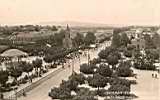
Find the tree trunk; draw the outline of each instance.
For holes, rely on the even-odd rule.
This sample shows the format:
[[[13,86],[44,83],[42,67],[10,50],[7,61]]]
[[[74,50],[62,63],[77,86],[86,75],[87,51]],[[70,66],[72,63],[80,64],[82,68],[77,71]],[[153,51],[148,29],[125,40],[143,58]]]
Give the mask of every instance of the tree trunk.
[[[19,82],[17,81],[17,77],[15,77],[15,81],[18,86],[19,86]]]
[[[99,95],[99,88],[98,86],[97,94]]]
[[[28,73],[28,77],[31,83],[32,83],[32,79],[29,75],[29,71]]]

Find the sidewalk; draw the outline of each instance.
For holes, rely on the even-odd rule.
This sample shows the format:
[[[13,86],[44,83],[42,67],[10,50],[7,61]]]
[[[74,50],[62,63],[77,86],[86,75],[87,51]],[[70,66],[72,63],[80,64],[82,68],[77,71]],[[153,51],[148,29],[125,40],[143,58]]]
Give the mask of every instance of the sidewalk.
[[[25,84],[19,84],[21,85],[17,87],[19,88],[16,90],[17,93],[20,91],[33,84],[46,77],[52,73],[53,73],[63,68],[59,65],[60,66],[56,66],[58,67],[53,69],[48,69],[50,70],[46,73],[41,76],[43,77],[38,77],[34,79],[33,79],[32,83],[28,82]],[[9,98],[15,96],[15,92],[14,90],[9,92],[4,93],[4,98]]]
[[[158,78],[153,78],[152,75],[153,71],[149,71],[141,70],[134,69],[134,71],[137,75],[137,79],[136,80],[138,84],[134,85],[131,86],[131,91],[137,95],[139,97],[135,100],[159,100],[160,98],[160,79],[159,81],[160,76],[158,73]]]

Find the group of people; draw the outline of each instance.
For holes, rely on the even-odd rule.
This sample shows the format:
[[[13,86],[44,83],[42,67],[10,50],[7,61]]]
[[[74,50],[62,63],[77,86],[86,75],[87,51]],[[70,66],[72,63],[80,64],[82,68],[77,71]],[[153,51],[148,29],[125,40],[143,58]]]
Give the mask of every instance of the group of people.
[[[153,78],[158,78],[158,77],[157,73],[154,74],[153,72],[152,77]]]

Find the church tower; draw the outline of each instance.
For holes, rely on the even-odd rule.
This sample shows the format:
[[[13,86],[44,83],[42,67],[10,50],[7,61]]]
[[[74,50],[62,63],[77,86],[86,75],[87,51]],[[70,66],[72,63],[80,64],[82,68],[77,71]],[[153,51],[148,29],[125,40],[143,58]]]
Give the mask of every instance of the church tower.
[[[67,23],[67,27],[65,31],[65,38],[70,38],[70,29]]]
[[[72,40],[70,34],[70,29],[68,25],[68,23],[65,31],[65,36],[63,40],[63,47],[67,49],[73,48],[72,47]]]

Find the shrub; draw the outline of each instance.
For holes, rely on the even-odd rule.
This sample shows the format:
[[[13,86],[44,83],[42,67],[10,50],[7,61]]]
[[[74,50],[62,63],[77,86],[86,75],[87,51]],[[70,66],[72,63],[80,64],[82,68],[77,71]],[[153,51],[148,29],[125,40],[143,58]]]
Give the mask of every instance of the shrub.
[[[93,97],[95,96],[86,95],[82,95],[84,96],[76,96],[71,100],[99,100]]]
[[[69,77],[69,80],[72,80],[78,82],[80,84],[84,84],[85,82],[85,76],[82,74],[78,74],[76,73],[74,74]]]
[[[97,67],[95,65],[91,64],[88,66],[88,64],[82,64],[80,67],[80,72],[84,73],[85,74],[94,74],[95,73],[94,69]]]
[[[71,98],[71,94],[69,89],[65,88],[67,89],[57,88],[53,88],[52,90],[51,88],[51,93],[50,91],[48,95],[53,99],[62,99],[62,100],[66,99]]]
[[[98,73],[103,76],[106,77],[111,77],[113,72],[112,69],[110,69],[108,65],[102,64],[101,64],[98,69]]]
[[[24,84],[28,82],[27,81],[24,77],[22,80],[21,78],[20,84]]]
[[[132,57],[132,51],[125,50],[124,53],[125,56],[128,57]]]
[[[100,63],[101,61],[101,59],[99,58],[95,58],[89,62],[94,65]]]
[[[64,79],[60,85],[61,88],[64,89],[66,88],[70,90],[71,91],[72,90],[76,90],[78,85],[78,82],[73,80],[64,81]]]
[[[126,85],[117,84],[115,85],[111,85],[111,86],[108,90],[108,91],[119,92],[129,92],[130,91],[130,87],[124,86]]]
[[[116,70],[117,75],[121,77],[127,77],[131,76],[133,72],[130,68],[131,67],[131,63],[128,61],[124,62],[121,62]]]
[[[104,89],[102,89],[95,91],[97,93],[95,94],[103,97],[107,95],[105,93],[108,91]]]
[[[77,95],[75,97],[74,96],[72,100],[98,100],[94,98],[94,95],[97,95],[91,91],[90,92],[88,88],[79,88],[77,92]]]
[[[118,85],[116,84],[123,85],[129,87],[130,87],[131,83],[130,81],[126,79],[116,78],[112,78],[110,81],[110,85]]]
[[[93,75],[93,77],[89,79],[91,80],[89,81],[88,82],[90,86],[98,88],[98,91],[100,87],[105,87],[106,86],[106,82],[105,77],[104,77],[97,73],[98,74]]]

